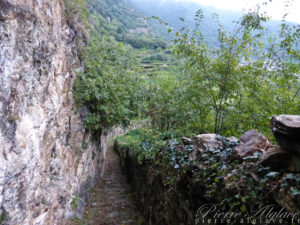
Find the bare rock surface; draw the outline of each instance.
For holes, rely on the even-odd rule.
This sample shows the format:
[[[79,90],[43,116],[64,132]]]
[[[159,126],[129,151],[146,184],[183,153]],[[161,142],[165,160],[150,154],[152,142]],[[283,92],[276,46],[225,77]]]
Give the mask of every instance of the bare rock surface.
[[[183,139],[183,142],[189,143],[193,143],[195,150],[189,155],[189,159],[191,160],[195,160],[200,157],[201,153],[203,153],[209,149],[215,148],[219,148],[222,144],[218,139],[218,135],[216,134],[201,134],[199,135],[198,135],[189,140],[185,139]]]
[[[250,130],[243,134],[241,138],[240,139],[240,144],[235,148],[235,152],[239,157],[243,159],[244,158],[251,155],[255,152],[259,152],[263,153],[266,149],[268,145],[268,141],[266,137],[262,134],[258,132],[259,131],[252,129],[254,130]]]
[[[183,137],[182,136],[182,140],[183,144],[188,145],[189,145],[193,144],[193,140],[191,138]]]
[[[195,146],[196,146],[199,151],[205,151],[209,149],[210,148],[216,148],[220,147],[222,143],[217,139],[218,135],[214,134],[201,134],[199,135],[198,135],[193,138]]]
[[[262,156],[260,160],[260,164],[266,167],[269,167],[276,171],[283,169],[287,169],[290,166],[291,162],[291,155],[277,146],[273,146],[269,148],[268,149],[268,150],[263,152]]]
[[[63,224],[66,218],[74,215],[74,210],[80,216],[83,212],[86,200],[89,196],[86,190],[97,183],[102,163],[101,149],[99,143],[92,141],[89,133],[85,132],[81,116],[73,111],[75,107],[72,94],[72,88],[75,77],[74,71],[79,67],[77,57],[77,49],[74,30],[71,29],[66,18],[63,2],[59,0],[0,0],[0,215],[6,215],[7,220],[3,224],[28,225],[44,225]],[[72,209],[71,202],[77,200],[77,209]]]
[[[281,147],[284,150],[293,154],[295,154],[300,155],[300,138],[299,140],[300,134],[300,116],[292,115],[281,115],[279,116],[273,116],[271,120],[271,127],[277,142]]]

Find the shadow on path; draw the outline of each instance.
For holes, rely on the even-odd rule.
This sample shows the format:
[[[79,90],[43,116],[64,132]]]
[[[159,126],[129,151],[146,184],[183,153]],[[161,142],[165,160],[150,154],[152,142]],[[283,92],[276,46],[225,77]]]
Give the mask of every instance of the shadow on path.
[[[101,180],[98,186],[95,187],[91,193],[91,198],[89,203],[81,220],[74,218],[70,225],[138,225],[143,223],[143,220],[136,208],[126,177],[123,173],[120,165],[120,161],[119,157],[113,148],[113,141],[109,141],[107,144],[107,149],[105,157],[104,166],[105,169]]]

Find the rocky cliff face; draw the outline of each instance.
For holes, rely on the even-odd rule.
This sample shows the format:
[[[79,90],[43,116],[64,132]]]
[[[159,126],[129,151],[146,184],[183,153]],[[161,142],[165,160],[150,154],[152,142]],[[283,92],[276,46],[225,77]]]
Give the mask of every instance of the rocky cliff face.
[[[7,220],[6,224],[42,224],[63,224],[66,218],[73,215],[72,211],[82,212],[86,200],[88,196],[88,189],[97,181],[97,177],[101,172],[101,149],[96,141],[90,141],[90,135],[84,131],[82,119],[80,113],[76,113],[72,93],[72,87],[75,76],[74,71],[79,67],[78,63],[75,38],[76,32],[69,27],[65,14],[64,5],[60,0],[0,0],[0,216],[4,214]]]

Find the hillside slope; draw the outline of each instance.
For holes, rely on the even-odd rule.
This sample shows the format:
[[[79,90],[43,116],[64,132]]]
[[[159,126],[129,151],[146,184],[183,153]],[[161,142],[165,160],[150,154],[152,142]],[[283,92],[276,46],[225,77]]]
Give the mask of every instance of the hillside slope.
[[[133,47],[138,49],[145,48],[155,49],[160,47],[164,50],[167,46],[166,42],[164,42],[158,32],[155,31],[151,25],[138,10],[133,7],[123,0],[89,0],[89,9],[92,15],[94,26],[97,31],[102,35],[109,35],[114,36],[117,41],[123,42],[129,44]]]

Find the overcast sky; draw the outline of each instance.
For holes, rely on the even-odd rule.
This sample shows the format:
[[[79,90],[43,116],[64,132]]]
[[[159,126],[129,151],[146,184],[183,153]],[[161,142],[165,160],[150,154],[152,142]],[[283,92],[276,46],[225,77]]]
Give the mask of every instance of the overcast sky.
[[[271,18],[277,20],[281,20],[282,17],[286,12],[290,14],[287,18],[287,20],[296,22],[300,24],[300,0],[272,0],[272,2],[268,3],[266,10]],[[197,2],[203,5],[208,5],[213,6],[220,9],[228,9],[239,10],[246,9],[250,8],[254,6],[258,3],[261,3],[269,0],[176,0],[179,1],[192,1]],[[286,2],[290,2],[290,6],[287,8],[285,6]]]

